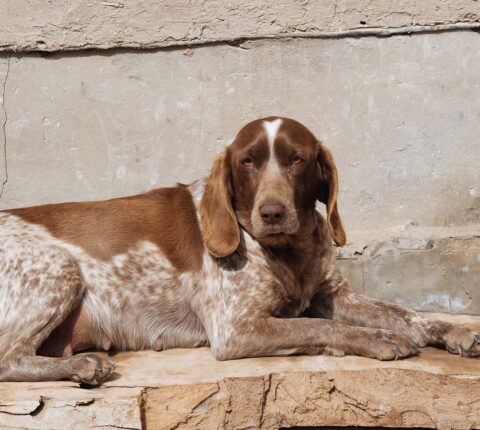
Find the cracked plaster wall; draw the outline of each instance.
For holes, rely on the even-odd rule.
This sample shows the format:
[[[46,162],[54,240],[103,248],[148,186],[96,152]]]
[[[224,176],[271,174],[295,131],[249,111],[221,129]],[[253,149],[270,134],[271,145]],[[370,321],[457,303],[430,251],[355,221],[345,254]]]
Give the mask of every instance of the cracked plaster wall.
[[[0,133],[0,143],[1,147],[0,160],[0,200],[3,196],[4,189],[8,181],[7,145],[6,126],[8,118],[6,108],[5,97],[9,71],[10,61],[9,57],[5,58],[0,58],[0,80],[3,84],[1,86],[0,103],[1,107],[0,116],[0,122],[1,126]]]
[[[2,3],[0,9],[4,24],[0,30],[0,66],[0,177],[1,185],[0,208],[64,201],[108,198],[195,179],[207,174],[212,157],[232,140],[239,127],[255,117],[277,114],[294,117],[307,125],[334,151],[341,177],[340,207],[350,240],[340,263],[357,290],[426,310],[480,313],[480,298],[475,290],[478,283],[480,220],[480,33],[472,31],[421,32],[412,36],[405,34],[423,26],[479,26],[480,2],[422,2],[357,2],[354,9],[345,1],[263,3],[227,5],[223,2],[200,2],[188,8],[182,1],[148,8],[146,3],[89,2],[89,8],[66,1],[61,6],[36,2]],[[395,238],[406,236],[415,242],[432,239],[432,249],[400,249]],[[365,28],[406,33],[387,38],[358,36]],[[135,46],[150,48],[169,45],[170,49],[125,49],[61,52],[68,50]],[[284,38],[302,32],[308,38]],[[235,39],[235,44],[211,42]],[[182,47],[187,42],[203,46]],[[60,51],[47,54],[29,51]],[[473,241],[464,247],[464,238]]]
[[[107,198],[180,182],[189,182],[208,173],[212,157],[233,140],[235,134],[244,123],[260,116],[278,114],[296,118],[305,124],[333,150],[340,173],[341,183],[340,206],[347,229],[352,234],[369,230],[389,230],[400,226],[417,227],[477,226],[480,214],[479,142],[480,130],[480,34],[465,31],[404,37],[324,40],[256,41],[233,47],[225,45],[163,51],[119,51],[42,55],[11,55],[3,106],[6,110],[7,161],[9,176],[0,204],[2,208],[67,200]],[[2,60],[4,83],[7,70],[7,55]]]
[[[51,50],[123,47],[136,47],[147,48],[271,36],[277,37],[293,34],[326,34],[361,28],[396,28],[410,26],[432,26],[440,24],[465,23],[478,23],[480,18],[480,2],[473,0],[426,1],[406,0],[300,0],[242,0],[231,2],[216,0],[191,1],[187,0],[165,1],[138,0],[129,2],[121,0],[106,1],[98,0],[77,1],[69,0],[61,2],[38,0],[17,0],[0,2],[0,15],[2,22],[0,29],[0,49],[17,51],[26,50]]]

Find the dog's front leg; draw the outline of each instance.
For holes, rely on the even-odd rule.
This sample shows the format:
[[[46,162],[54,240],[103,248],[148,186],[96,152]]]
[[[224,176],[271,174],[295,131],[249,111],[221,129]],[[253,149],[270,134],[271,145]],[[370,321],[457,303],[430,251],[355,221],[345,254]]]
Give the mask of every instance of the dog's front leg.
[[[341,323],[358,326],[376,328],[381,328],[404,334],[415,342],[416,346],[423,347],[427,345],[444,346],[452,353],[468,357],[475,357],[480,356],[480,333],[474,331],[467,327],[461,325],[428,319],[411,310],[379,300],[366,297],[351,290],[346,280],[339,278],[322,287],[320,292],[314,298],[308,313],[311,317],[330,318]]]
[[[406,336],[385,330],[360,327],[352,327],[328,320],[307,318],[293,318],[283,319],[266,316],[252,315],[247,319],[222,321],[221,325],[213,320],[206,324],[208,334],[213,353],[217,359],[224,360],[251,357],[306,354],[357,355],[384,360],[390,360],[405,357],[416,353],[416,347]]]

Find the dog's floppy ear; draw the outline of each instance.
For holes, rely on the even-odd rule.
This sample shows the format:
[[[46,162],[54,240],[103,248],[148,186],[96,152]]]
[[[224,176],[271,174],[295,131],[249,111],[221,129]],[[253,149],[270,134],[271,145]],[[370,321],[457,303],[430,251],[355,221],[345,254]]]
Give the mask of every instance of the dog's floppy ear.
[[[224,257],[233,253],[238,247],[240,240],[240,232],[236,216],[232,206],[232,193],[230,177],[230,171],[227,158],[227,152],[225,151],[214,160],[211,172],[206,184],[200,205],[200,213],[205,243],[210,253],[216,257]]]
[[[343,246],[346,242],[346,236],[337,207],[337,199],[339,184],[337,171],[333,157],[330,151],[323,146],[321,142],[317,142],[317,159],[320,181],[318,199],[326,205],[327,221],[330,233],[336,245]]]

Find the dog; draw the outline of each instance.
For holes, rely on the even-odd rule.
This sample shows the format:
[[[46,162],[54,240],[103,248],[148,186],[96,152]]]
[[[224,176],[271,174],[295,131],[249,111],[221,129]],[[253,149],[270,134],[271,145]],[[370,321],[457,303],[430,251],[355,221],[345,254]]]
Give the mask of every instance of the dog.
[[[56,204],[9,210],[0,213],[0,381],[37,381],[67,379],[96,386],[109,377],[115,366],[111,361],[92,354],[75,355],[78,351],[186,348],[209,346],[216,360],[300,354],[360,355],[385,361],[416,355],[418,348],[433,344],[465,357],[480,357],[480,334],[464,326],[429,320],[410,310],[354,293],[337,268],[334,244],[343,246],[347,240],[337,206],[338,175],[332,154],[305,126],[290,118],[270,117],[253,121],[242,128],[231,145],[215,159],[209,177],[189,184],[157,189],[138,195],[104,201]],[[317,201],[326,204],[325,218],[316,209]]]

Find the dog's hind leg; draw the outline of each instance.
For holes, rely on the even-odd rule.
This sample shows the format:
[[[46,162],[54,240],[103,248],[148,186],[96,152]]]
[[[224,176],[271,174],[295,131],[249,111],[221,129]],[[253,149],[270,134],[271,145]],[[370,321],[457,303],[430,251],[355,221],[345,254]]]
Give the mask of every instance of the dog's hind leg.
[[[36,351],[54,329],[63,321],[82,298],[84,286],[80,268],[71,255],[57,246],[29,242],[10,237],[0,246],[0,381],[37,381],[69,379],[90,384],[97,384],[109,376],[114,367],[113,363],[108,360],[104,360],[93,355],[80,355],[67,358],[57,358],[36,356]]]

